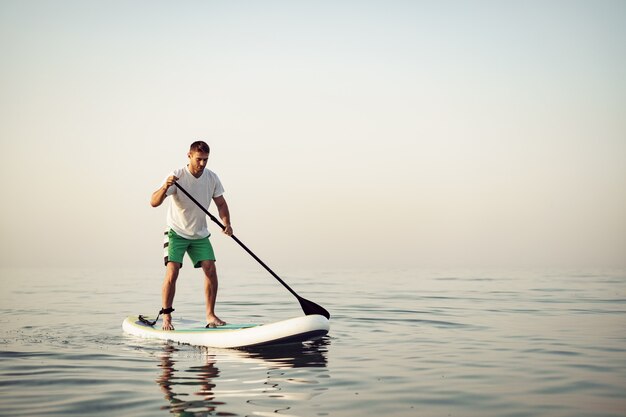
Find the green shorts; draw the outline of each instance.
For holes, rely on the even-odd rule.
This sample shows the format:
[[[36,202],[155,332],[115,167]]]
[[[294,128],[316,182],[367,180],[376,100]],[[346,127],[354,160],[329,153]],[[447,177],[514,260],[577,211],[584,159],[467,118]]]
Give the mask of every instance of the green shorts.
[[[187,252],[195,268],[199,268],[202,261],[208,260],[215,261],[214,251],[208,237],[200,239],[186,239],[178,235],[171,229],[165,232],[164,247],[164,262],[166,266],[168,262],[173,262],[180,263],[182,268],[184,254]]]

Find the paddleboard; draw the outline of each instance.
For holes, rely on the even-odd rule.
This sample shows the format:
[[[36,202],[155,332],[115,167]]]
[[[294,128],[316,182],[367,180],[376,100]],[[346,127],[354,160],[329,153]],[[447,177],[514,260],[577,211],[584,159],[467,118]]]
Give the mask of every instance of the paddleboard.
[[[215,328],[194,327],[184,328],[168,331],[158,328],[159,324],[153,327],[141,322],[137,316],[127,317],[122,324],[123,330],[129,334],[145,338],[158,339],[193,345],[220,348],[236,348],[266,346],[300,342],[318,339],[329,332],[329,321],[326,317],[319,315],[307,315],[268,324],[229,324]]]

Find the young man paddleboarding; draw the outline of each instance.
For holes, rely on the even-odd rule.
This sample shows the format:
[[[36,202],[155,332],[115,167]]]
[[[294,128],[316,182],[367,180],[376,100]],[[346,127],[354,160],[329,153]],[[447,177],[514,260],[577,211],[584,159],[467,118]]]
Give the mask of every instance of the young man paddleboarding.
[[[189,162],[187,166],[175,170],[164,180],[163,185],[152,194],[151,201],[152,208],[160,206],[168,196],[172,197],[167,213],[167,229],[165,233],[165,258],[166,273],[162,289],[163,330],[174,330],[171,315],[177,279],[183,263],[183,255],[187,253],[195,268],[201,268],[205,276],[204,284],[206,303],[206,313],[207,327],[214,327],[226,324],[215,313],[215,306],[218,287],[218,281],[213,248],[209,240],[210,233],[207,226],[206,215],[198,206],[175,186],[175,181],[207,209],[213,199],[217,207],[219,216],[225,227],[223,232],[229,236],[233,235],[228,206],[223,196],[224,189],[217,175],[206,168],[210,150],[209,146],[203,140],[192,143],[188,154]]]

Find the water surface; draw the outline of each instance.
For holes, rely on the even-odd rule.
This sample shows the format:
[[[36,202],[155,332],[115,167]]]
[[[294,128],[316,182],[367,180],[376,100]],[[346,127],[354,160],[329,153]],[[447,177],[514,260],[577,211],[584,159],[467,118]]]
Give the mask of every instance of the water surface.
[[[247,351],[210,349],[139,339],[121,333],[122,318],[135,313],[154,314],[159,308],[162,269],[124,270],[102,269],[0,269],[0,350],[0,415],[23,416],[65,415],[184,416],[230,415],[245,416],[416,416],[626,416],[626,271],[510,271],[476,270],[297,271],[282,276],[301,295],[326,307],[332,314],[330,335],[319,341],[282,348]],[[229,322],[271,322],[303,314],[294,298],[270,276],[261,271],[222,270],[218,314]],[[196,270],[182,272],[175,304],[175,320],[200,323],[203,317],[202,286]]]

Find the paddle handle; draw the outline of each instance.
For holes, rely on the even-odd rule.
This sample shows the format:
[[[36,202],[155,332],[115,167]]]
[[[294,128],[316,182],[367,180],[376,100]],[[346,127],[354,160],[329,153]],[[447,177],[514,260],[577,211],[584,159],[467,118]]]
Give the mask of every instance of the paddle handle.
[[[297,298],[300,299],[302,298],[292,289],[270,268],[255,254],[242,242],[241,242],[234,234],[230,236],[251,256],[262,266],[276,279],[289,291]],[[191,195],[181,186],[176,182],[173,184],[180,190],[189,198],[214,222],[223,230],[225,230],[225,226],[214,216],[205,208]]]

